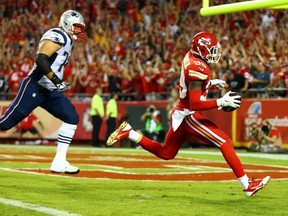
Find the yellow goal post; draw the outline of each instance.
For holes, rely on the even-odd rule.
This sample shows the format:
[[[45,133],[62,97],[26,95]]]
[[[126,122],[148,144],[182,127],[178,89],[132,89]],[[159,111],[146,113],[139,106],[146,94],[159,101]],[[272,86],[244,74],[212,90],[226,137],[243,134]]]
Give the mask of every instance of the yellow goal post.
[[[202,0],[202,7],[200,10],[200,15],[203,16],[211,16],[223,14],[239,12],[252,10],[265,9],[288,9],[288,0],[255,0],[247,1],[232,3],[225,4],[213,6],[209,6],[209,0]]]

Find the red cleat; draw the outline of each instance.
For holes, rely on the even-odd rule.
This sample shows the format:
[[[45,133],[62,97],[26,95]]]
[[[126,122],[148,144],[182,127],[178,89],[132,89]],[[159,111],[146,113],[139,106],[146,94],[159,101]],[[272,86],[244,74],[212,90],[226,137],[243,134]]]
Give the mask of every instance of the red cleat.
[[[270,179],[270,176],[266,176],[265,178],[261,179],[249,179],[249,185],[247,189],[243,190],[246,194],[248,196],[254,196],[257,192],[265,187]]]
[[[119,127],[119,128],[112,133],[107,140],[106,144],[108,145],[106,146],[111,146],[115,143],[123,139],[127,139],[129,135],[129,133],[132,129],[132,127],[128,123],[124,121]]]

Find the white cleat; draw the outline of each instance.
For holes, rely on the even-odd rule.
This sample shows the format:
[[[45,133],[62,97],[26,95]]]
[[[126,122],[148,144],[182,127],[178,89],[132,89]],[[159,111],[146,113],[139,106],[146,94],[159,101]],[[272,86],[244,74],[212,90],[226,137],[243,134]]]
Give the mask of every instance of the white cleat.
[[[70,165],[70,163],[66,161],[65,163],[55,163],[53,160],[51,167],[50,166],[50,171],[56,173],[75,174],[76,174],[80,172],[80,169],[77,167]]]

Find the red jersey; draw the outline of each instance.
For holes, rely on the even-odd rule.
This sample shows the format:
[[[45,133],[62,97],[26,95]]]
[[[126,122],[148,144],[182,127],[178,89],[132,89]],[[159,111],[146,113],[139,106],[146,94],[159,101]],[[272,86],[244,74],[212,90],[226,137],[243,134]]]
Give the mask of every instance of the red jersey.
[[[89,78],[89,82],[85,89],[85,93],[88,94],[94,95],[93,94],[95,93],[95,89],[99,86],[100,88],[100,82],[97,76],[93,75],[87,75],[89,76],[88,80]]]
[[[269,133],[269,137],[276,137],[276,139],[273,144],[276,146],[280,147],[282,145],[282,141],[281,134],[278,128],[274,127],[272,127]],[[269,145],[269,140],[268,143]]]
[[[18,87],[22,78],[24,77],[24,73],[21,71],[13,71],[10,75],[8,79],[8,83],[9,87],[10,88],[12,93],[16,93],[18,91]]]
[[[191,51],[189,51],[185,56],[182,63],[181,69],[181,73],[179,83],[180,87],[179,94],[180,100],[176,108],[181,110],[186,109],[193,110],[190,108],[194,107],[190,105],[189,94],[189,82],[192,81],[201,81],[203,82],[202,87],[202,91],[200,100],[205,101],[208,93],[208,89],[210,84],[211,74],[209,66],[204,61],[199,58],[197,58],[193,55]]]
[[[273,129],[271,129],[269,134],[272,138],[272,136],[276,136],[278,139],[280,137],[280,133],[278,129],[274,127],[271,128]]]

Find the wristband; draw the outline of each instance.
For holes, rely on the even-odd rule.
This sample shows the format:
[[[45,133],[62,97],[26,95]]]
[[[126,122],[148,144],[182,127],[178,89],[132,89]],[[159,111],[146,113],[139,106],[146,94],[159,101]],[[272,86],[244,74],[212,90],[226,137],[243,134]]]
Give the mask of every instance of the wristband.
[[[62,82],[62,81],[54,72],[51,79],[50,79],[55,85],[63,83]]]

